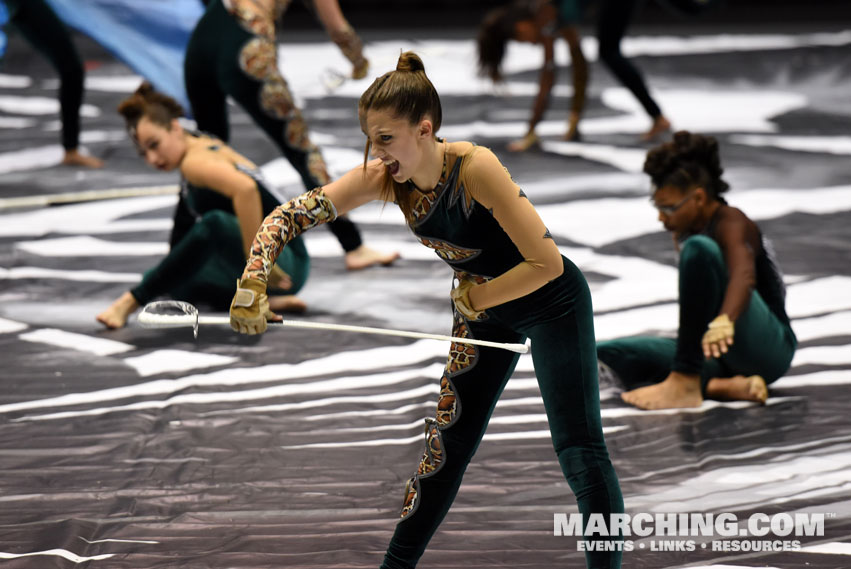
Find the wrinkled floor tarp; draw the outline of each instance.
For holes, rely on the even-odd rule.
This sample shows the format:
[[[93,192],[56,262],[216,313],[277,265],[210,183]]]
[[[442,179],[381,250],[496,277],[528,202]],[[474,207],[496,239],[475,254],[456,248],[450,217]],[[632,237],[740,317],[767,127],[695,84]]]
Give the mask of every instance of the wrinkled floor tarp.
[[[4,568],[240,568],[377,567],[393,529],[405,486],[423,451],[423,418],[432,414],[447,345],[438,342],[305,330],[273,330],[261,338],[238,337],[223,327],[203,327],[195,341],[190,330],[102,329],[93,318],[166,252],[173,194],[0,210],[0,565]],[[642,412],[622,404],[616,384],[601,385],[603,422],[630,513],[730,513],[743,523],[751,514],[824,516],[824,535],[806,535],[777,526],[765,536],[632,537],[624,568],[713,567],[839,568],[851,566],[851,227],[851,57],[851,30],[786,27],[781,33],[768,28],[633,35],[625,43],[675,126],[716,135],[721,144],[732,203],[756,219],[774,244],[788,283],[788,308],[801,343],[792,370],[774,386],[767,406],[711,402],[691,411]],[[642,333],[672,334],[677,324],[675,255],[648,202],[648,182],[640,170],[647,147],[637,139],[649,124],[637,104],[597,62],[594,38],[587,39],[593,70],[582,143],[561,142],[569,97],[566,48],[559,52],[560,78],[547,120],[539,127],[544,146],[522,155],[505,152],[506,141],[523,135],[541,56],[534,47],[511,46],[507,86],[501,92],[475,77],[473,41],[458,37],[414,37],[401,31],[366,37],[375,75],[392,68],[401,48],[418,50],[444,101],[444,137],[473,140],[494,149],[538,208],[560,247],[586,272],[593,291],[599,339]],[[423,558],[422,566],[449,569],[583,567],[575,537],[554,536],[554,516],[577,511],[554,457],[530,358],[523,356],[448,517]],[[80,41],[90,68],[83,117],[85,148],[106,161],[105,170],[87,171],[60,167],[56,80],[49,66],[13,35],[0,80],[0,198],[172,185],[176,176],[150,170],[135,154],[114,108],[140,80],[92,44]],[[302,296],[310,309],[301,319],[449,333],[450,271],[404,229],[397,209],[375,205],[354,213],[370,245],[403,253],[397,266],[347,273],[337,244],[324,228],[308,234],[313,270]],[[347,82],[328,94],[321,77],[330,69],[345,70],[344,61],[331,43],[304,41],[282,45],[282,66],[333,171],[338,175],[362,160],[363,140],[354,109],[369,81]],[[297,176],[238,108],[232,107],[233,145],[263,166],[268,176],[290,194],[301,192]],[[776,543],[796,546],[800,551],[748,551]]]

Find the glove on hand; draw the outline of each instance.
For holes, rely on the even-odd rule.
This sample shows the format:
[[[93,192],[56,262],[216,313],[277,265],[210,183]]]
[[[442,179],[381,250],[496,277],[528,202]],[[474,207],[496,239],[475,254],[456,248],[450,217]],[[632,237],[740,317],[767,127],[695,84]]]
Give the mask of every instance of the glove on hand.
[[[266,289],[266,283],[256,279],[244,278],[237,283],[237,290],[230,308],[230,324],[233,330],[250,335],[262,333],[267,329],[267,320],[275,319],[276,315],[270,311]]]
[[[456,310],[466,318],[473,321],[478,320],[484,311],[478,311],[473,308],[469,296],[470,289],[474,286],[474,283],[468,280],[460,280],[459,285],[451,291],[450,296],[454,303]]]
[[[707,332],[703,335],[702,342],[703,351],[706,358],[713,357],[717,358],[728,352],[728,347],[733,344],[734,332],[734,324],[726,314],[721,314],[709,323]]]
[[[354,79],[362,79],[366,76],[369,69],[369,62],[366,58],[361,58],[360,60],[353,64],[352,77]]]

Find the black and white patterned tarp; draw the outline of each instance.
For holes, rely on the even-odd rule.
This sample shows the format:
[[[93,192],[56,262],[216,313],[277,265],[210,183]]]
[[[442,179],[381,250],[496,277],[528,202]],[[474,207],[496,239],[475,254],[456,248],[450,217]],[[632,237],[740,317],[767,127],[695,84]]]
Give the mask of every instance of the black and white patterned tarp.
[[[239,337],[222,327],[202,327],[196,341],[190,330],[102,329],[93,318],[166,252],[173,194],[23,208],[0,202],[0,542],[0,567],[190,568],[376,567],[392,532],[405,485],[422,453],[424,416],[432,415],[447,344],[434,341],[301,330],[273,330],[261,338]],[[772,239],[788,282],[788,309],[801,345],[789,374],[773,385],[768,405],[710,402],[695,410],[643,412],[621,403],[616,385],[602,384],[603,422],[630,513],[824,514],[825,535],[802,537],[798,551],[762,552],[723,551],[718,537],[694,538],[694,551],[655,551],[671,541],[636,537],[623,567],[839,568],[851,566],[851,265],[851,30],[836,28],[775,32],[636,34],[623,45],[645,72],[655,96],[676,127],[712,134],[720,140],[732,202],[751,216]],[[392,68],[401,48],[418,51],[445,104],[443,137],[470,140],[494,149],[539,210],[562,251],[584,270],[592,286],[598,338],[674,332],[677,323],[675,254],[651,207],[641,166],[648,146],[637,142],[649,121],[629,94],[597,62],[594,38],[583,40],[593,69],[582,143],[562,142],[570,90],[567,49],[559,46],[560,81],[546,121],[541,124],[542,148],[521,155],[505,152],[506,141],[522,136],[536,86],[539,50],[512,44],[507,62],[508,82],[498,91],[475,75],[472,39],[412,39],[385,33],[366,44],[374,75]],[[530,358],[522,356],[452,510],[422,561],[422,567],[584,567],[575,538],[554,536],[554,515],[577,510],[554,456]],[[82,46],[90,64],[83,118],[83,146],[107,162],[103,171],[82,171],[59,166],[57,82],[48,66],[12,36],[0,85],[0,198],[170,185],[176,178],[147,168],[136,155],[113,109],[141,80],[90,43]],[[397,266],[347,273],[335,239],[324,228],[307,235],[313,270],[301,297],[310,305],[305,320],[449,333],[450,271],[406,231],[395,206],[368,205],[352,214],[372,247],[401,251]],[[282,45],[281,66],[335,175],[362,161],[363,143],[355,103],[369,80],[330,85],[323,79],[347,67],[333,44],[315,41]],[[233,145],[263,166],[266,175],[289,195],[301,192],[296,174],[238,108],[232,107]]]

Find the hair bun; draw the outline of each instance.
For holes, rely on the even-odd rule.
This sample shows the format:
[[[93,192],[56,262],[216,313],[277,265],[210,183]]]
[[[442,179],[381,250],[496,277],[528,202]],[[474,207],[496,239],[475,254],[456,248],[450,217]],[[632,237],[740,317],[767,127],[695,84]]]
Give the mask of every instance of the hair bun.
[[[729,189],[729,184],[721,178],[724,170],[721,164],[718,141],[713,137],[685,131],[678,131],[673,134],[672,140],[648,151],[643,170],[651,177],[655,186],[660,187],[670,184],[683,188],[696,184],[704,185],[716,198]]]
[[[134,128],[140,119],[144,116],[149,116],[154,122],[166,127],[172,119],[179,118],[185,114],[181,105],[173,98],[157,91],[150,82],[145,80],[132,95],[121,102],[118,107],[118,113],[122,115],[130,128]]]
[[[397,71],[407,71],[412,72],[421,71],[425,71],[424,65],[421,59],[415,52],[408,51],[401,54],[398,60],[396,68]]]
[[[152,98],[156,92],[153,86],[149,81],[145,80],[140,85],[135,92],[137,94],[147,100]]]

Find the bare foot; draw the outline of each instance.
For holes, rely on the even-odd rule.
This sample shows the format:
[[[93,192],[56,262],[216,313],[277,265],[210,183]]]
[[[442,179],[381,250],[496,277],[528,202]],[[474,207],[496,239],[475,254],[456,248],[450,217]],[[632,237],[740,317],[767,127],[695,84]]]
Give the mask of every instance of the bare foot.
[[[578,142],[582,140],[581,134],[575,125],[569,128],[563,137],[563,140],[571,142]]]
[[[96,316],[96,320],[110,329],[117,329],[125,326],[127,320],[131,314],[141,306],[130,292],[125,292],[104,311]]]
[[[714,399],[751,401],[764,404],[769,396],[765,379],[758,375],[754,375],[746,377],[742,375],[738,375],[730,378],[712,378],[707,385],[706,395]]]
[[[671,124],[669,120],[662,115],[660,115],[654,119],[654,121],[651,127],[641,138],[642,141],[648,142],[653,140],[660,135],[665,133],[671,130]]]
[[[563,138],[566,141],[571,141],[576,142],[581,140],[581,136],[578,129],[579,120],[580,118],[578,113],[571,111],[568,122],[568,127],[566,132]]]
[[[66,150],[62,163],[63,165],[78,166],[86,167],[95,169],[102,168],[104,164],[101,160],[92,156],[81,154],[76,148],[71,150]]]
[[[636,389],[622,393],[621,397],[625,402],[642,409],[662,409],[699,407],[702,403],[702,397],[700,389],[700,379],[698,375],[684,374],[672,371],[665,380],[660,383]]]
[[[364,245],[362,245],[356,249],[345,253],[345,263],[347,270],[360,270],[375,265],[379,265],[387,266],[391,264],[400,257],[399,252],[384,253],[374,250]]]
[[[276,295],[268,298],[270,310],[274,312],[297,313],[302,313],[306,311],[307,307],[306,303],[294,295]]]
[[[539,145],[540,141],[538,137],[534,132],[526,135],[521,139],[511,142],[507,145],[507,149],[512,152],[525,152],[531,148]]]

